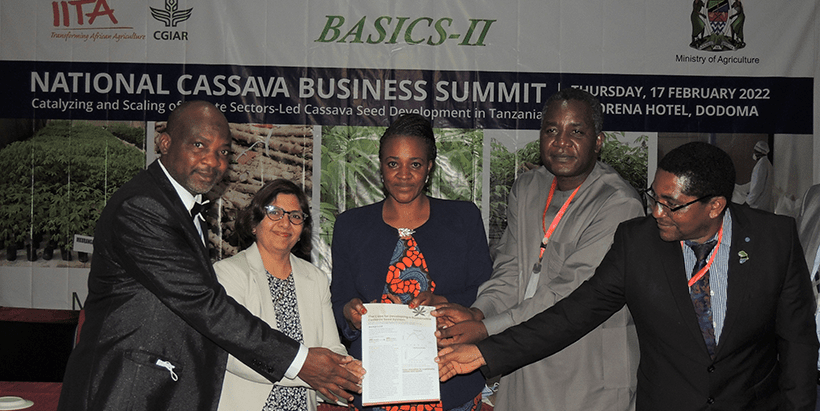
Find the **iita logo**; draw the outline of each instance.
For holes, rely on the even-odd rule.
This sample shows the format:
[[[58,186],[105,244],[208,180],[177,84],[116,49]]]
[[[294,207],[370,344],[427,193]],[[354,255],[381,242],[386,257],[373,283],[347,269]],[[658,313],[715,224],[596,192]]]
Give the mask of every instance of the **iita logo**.
[[[745,21],[745,14],[741,0],[706,0],[705,5],[703,0],[694,0],[690,18],[691,20],[692,30],[690,47],[698,50],[713,51],[728,51],[740,49],[745,47],[743,29]]]
[[[180,10],[178,0],[165,0],[165,5],[164,9],[158,9],[150,6],[152,18],[165,24],[165,27],[177,27],[178,23],[188,20],[191,16],[193,8]],[[188,40],[188,31],[162,30],[157,30],[153,35],[156,40]]]
[[[114,15],[114,11],[108,4],[106,0],[76,0],[72,1],[52,1],[53,17],[53,27],[71,27],[84,26],[86,23],[85,18],[87,17],[89,25],[93,25],[98,18],[105,20],[105,24],[118,24],[118,20]]]

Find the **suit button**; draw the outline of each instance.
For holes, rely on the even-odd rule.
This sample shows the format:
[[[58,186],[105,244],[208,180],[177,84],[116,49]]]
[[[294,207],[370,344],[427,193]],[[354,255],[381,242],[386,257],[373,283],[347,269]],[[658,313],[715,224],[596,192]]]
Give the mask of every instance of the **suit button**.
[[[710,405],[714,403],[715,402],[714,398],[710,397],[707,400],[707,404],[711,404]]]
[[[707,372],[712,373],[715,371],[715,367],[714,366],[710,366],[707,368]]]

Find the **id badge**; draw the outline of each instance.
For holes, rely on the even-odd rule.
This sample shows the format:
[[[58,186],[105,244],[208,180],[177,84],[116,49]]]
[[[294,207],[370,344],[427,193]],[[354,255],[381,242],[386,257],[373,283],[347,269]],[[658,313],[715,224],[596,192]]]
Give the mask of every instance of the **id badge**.
[[[532,270],[531,276],[527,285],[525,292],[524,299],[528,299],[532,297],[535,293],[537,289],[538,284],[540,277],[542,267],[540,261],[534,264]]]

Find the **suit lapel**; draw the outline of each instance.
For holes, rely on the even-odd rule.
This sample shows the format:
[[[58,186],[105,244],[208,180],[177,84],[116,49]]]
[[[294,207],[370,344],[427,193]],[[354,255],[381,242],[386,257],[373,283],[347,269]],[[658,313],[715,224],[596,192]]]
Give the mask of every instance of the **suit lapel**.
[[[317,305],[312,305],[306,303],[312,301],[319,302],[320,290],[313,278],[306,274],[309,267],[303,267],[307,263],[292,254],[289,257],[291,263],[296,291],[297,307],[300,320],[303,324],[320,324],[322,320],[321,317],[321,304]],[[307,342],[309,334],[312,340],[315,331],[308,327],[302,327],[303,337]]]
[[[667,279],[673,299],[681,315],[683,323],[691,335],[695,342],[701,349],[704,355],[709,359],[709,354],[698,321],[689,291],[686,279],[687,278],[680,242],[662,242],[659,259],[663,265],[663,270],[666,274]]]
[[[744,307],[746,301],[751,301],[748,296],[751,291],[749,284],[750,279],[753,275],[751,268],[753,266],[744,259],[742,263],[739,254],[742,250],[748,256],[755,255],[755,234],[750,232],[748,221],[745,215],[740,213],[737,207],[733,207],[729,209],[732,214],[732,243],[729,256],[727,292],[726,314],[719,344],[716,349],[716,357],[721,354],[721,349],[727,342],[731,342],[732,330],[735,326],[742,313],[754,312]]]
[[[189,210],[186,209],[172,184],[159,164],[158,160],[149,165],[147,170],[153,179],[165,198],[167,207],[170,212],[176,219],[186,233],[186,237],[189,241],[193,240],[198,246],[194,248],[198,251],[205,261],[210,261],[207,251],[201,240],[199,233],[194,225],[193,219],[190,215]]]

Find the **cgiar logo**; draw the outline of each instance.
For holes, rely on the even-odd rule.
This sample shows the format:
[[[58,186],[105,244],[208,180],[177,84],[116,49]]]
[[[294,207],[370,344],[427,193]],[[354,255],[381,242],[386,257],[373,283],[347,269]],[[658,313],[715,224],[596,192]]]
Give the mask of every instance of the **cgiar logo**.
[[[157,20],[165,24],[166,27],[177,27],[178,23],[188,20],[191,16],[193,8],[180,10],[178,0],[165,0],[165,6],[164,10],[150,7],[152,17]],[[157,30],[153,35],[155,40],[188,40],[188,31],[162,30]]]
[[[745,47],[743,28],[745,21],[745,14],[741,0],[706,0],[705,5],[703,0],[694,0],[690,17],[692,28],[690,47],[698,50],[713,51],[719,52],[736,50]]]

